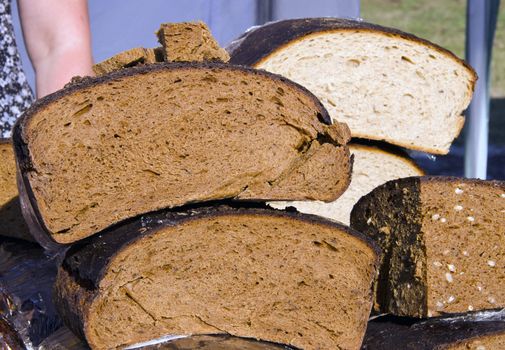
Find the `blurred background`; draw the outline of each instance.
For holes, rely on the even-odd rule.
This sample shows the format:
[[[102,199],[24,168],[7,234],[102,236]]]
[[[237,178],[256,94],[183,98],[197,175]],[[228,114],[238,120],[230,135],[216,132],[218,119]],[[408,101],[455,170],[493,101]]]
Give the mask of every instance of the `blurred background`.
[[[225,46],[249,27],[272,20],[301,17],[331,16],[356,18],[360,17],[367,21],[397,28],[427,39],[453,51],[459,57],[465,57],[465,47],[467,0],[303,0],[196,0],[186,1],[150,0],[146,1],[128,0],[89,0],[89,7],[94,57],[96,62],[133,47],[153,47],[158,46],[154,33],[158,28],[160,23],[168,22],[202,20],[206,22],[221,45]],[[491,61],[489,139],[487,179],[505,179],[505,19],[503,5],[497,13],[497,24]],[[468,130],[464,130],[453,146],[449,155],[433,157],[420,153],[411,154],[429,173],[434,174],[464,176],[464,138]],[[17,38],[28,79],[33,87],[33,72],[24,48],[17,15],[13,13]],[[14,5],[13,12],[17,11]]]

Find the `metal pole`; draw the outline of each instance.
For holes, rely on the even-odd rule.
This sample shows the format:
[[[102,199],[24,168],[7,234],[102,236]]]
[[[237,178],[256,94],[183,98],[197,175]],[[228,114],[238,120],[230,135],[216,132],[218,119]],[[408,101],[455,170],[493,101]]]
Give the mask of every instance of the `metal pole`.
[[[467,0],[466,56],[467,61],[475,70],[479,78],[476,87],[473,99],[467,111],[467,128],[465,140],[465,177],[478,178],[485,179],[487,171],[488,141],[489,113],[489,78],[491,54],[497,16],[500,0]]]
[[[256,19],[256,25],[261,25],[265,23],[273,20],[273,11],[274,3],[273,5],[274,0],[257,0]]]

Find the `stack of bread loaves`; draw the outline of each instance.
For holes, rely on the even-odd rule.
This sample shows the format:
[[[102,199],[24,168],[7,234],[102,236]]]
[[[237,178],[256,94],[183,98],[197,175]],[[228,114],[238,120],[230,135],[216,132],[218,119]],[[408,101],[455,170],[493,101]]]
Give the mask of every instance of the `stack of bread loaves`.
[[[461,60],[448,51],[430,42],[396,30],[359,21],[329,18],[311,18],[273,22],[250,30],[228,47],[232,63],[248,65],[282,75],[306,87],[316,95],[328,110],[331,118],[348,124],[353,138],[349,146],[354,156],[354,171],[350,187],[339,199],[331,203],[313,202],[271,203],[273,207],[281,208],[291,204],[301,211],[325,216],[348,224],[352,207],[360,197],[385,181],[408,176],[423,175],[423,171],[412,162],[406,154],[387,143],[414,150],[438,154],[447,154],[451,143],[461,130],[464,120],[461,114],[470,102],[476,79],[474,71]]]
[[[505,307],[504,280],[505,239],[503,233],[505,225],[505,184],[501,182],[425,177],[407,177],[423,174],[414,164],[389,152],[369,149],[371,140],[382,141],[413,150],[445,155],[454,138],[459,134],[464,121],[461,114],[470,101],[476,80],[475,71],[448,51],[422,39],[395,30],[357,21],[327,18],[278,21],[252,29],[228,47],[232,63],[244,64],[280,74],[308,88],[322,101],[333,119],[345,122],[349,125],[353,139],[349,147],[356,157],[353,178],[349,189],[333,203],[304,202],[272,203],[276,208],[293,205],[301,211],[325,216],[346,222],[378,243],[383,251],[378,279],[374,285],[375,311],[406,317],[422,318]],[[502,348],[505,340],[505,322],[502,315],[497,317],[467,317],[412,325],[398,329],[376,326],[392,323],[374,322],[366,339],[366,349],[390,349],[394,343],[398,348],[427,349],[455,346],[483,349],[487,346],[492,349]],[[452,333],[452,338],[437,334],[438,342],[431,342],[432,328],[444,329]],[[444,327],[454,322],[464,326]],[[393,322],[406,323],[405,318]],[[352,147],[356,140],[361,144]]]
[[[34,239],[51,251],[69,247],[57,275],[54,299],[64,323],[96,350],[122,347],[165,335],[230,334],[307,349],[359,349],[372,305],[371,285],[379,256],[378,246],[356,230],[320,217],[269,208],[263,203],[268,200],[335,200],[349,185],[352,163],[347,145],[350,135],[346,124],[332,122],[324,106],[307,89],[281,76],[259,70],[218,62],[227,60],[227,53],[218,47],[203,24],[163,25],[158,34],[164,48],[132,50],[94,67],[98,77],[78,79],[65,88],[36,102],[17,123],[12,136],[20,173],[19,182],[21,202]]]

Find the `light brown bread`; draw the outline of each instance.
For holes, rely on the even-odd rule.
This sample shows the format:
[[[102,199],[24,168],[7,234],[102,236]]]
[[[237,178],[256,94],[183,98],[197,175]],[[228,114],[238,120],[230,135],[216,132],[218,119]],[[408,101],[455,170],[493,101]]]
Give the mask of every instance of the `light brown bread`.
[[[34,240],[29,231],[22,214],[16,181],[16,164],[12,144],[10,139],[0,139],[0,236],[5,236],[32,241]]]
[[[211,61],[229,62],[229,54],[222,48],[219,45],[213,37],[205,23],[199,21],[197,22],[167,23],[161,25],[157,33],[158,39],[164,50],[164,57],[166,62]]]
[[[95,75],[102,75],[110,72],[143,64],[150,64],[158,62],[163,62],[163,56],[161,48],[150,49],[142,48],[135,48],[122,52],[99,63],[95,64],[92,68]]]
[[[502,231],[505,226],[505,182],[443,177],[411,177],[387,182],[360,199],[351,213],[351,227],[369,236],[378,242],[384,252],[377,284],[376,302],[380,311],[402,316],[423,317],[437,316],[446,313],[456,313],[505,307],[505,290],[502,285],[505,278],[505,236]]]
[[[19,121],[13,133],[23,182],[32,211],[29,215],[38,221],[37,238],[43,245],[48,238],[60,243],[70,243],[93,234],[117,222],[143,213],[193,202],[229,198],[253,200],[282,199],[310,199],[330,201],[338,197],[350,183],[351,162],[347,145],[349,130],[345,124],[328,125],[329,117],[320,102],[304,88],[276,75],[247,68],[214,63],[180,63],[151,65],[131,68],[95,78],[89,78],[37,102]]]
[[[308,88],[320,99],[334,119],[348,124],[354,137],[386,141],[406,148],[446,155],[454,138],[459,134],[464,122],[461,115],[470,102],[477,77],[474,70],[450,52],[430,42],[400,31],[359,21],[331,18],[309,18],[272,22],[247,32],[228,48],[231,63],[249,65],[280,74]]]
[[[347,225],[350,223],[350,214],[354,205],[361,197],[369,192],[376,187],[390,180],[404,177],[424,175],[424,171],[404,152],[397,148],[384,143],[354,140],[348,145],[352,156],[354,157],[351,183],[347,189],[337,200],[327,203],[320,201],[269,202],[269,206],[280,209],[290,206],[294,206],[299,212],[318,215],[339,221]]]
[[[371,284],[375,271],[379,250],[373,243],[349,228],[315,216],[262,208],[235,208],[227,206],[212,206],[149,215],[74,245],[67,254],[58,274],[55,290],[55,301],[67,325],[87,341],[92,349],[111,349],[165,335],[228,334],[286,344],[305,349],[359,349],[371,307]]]

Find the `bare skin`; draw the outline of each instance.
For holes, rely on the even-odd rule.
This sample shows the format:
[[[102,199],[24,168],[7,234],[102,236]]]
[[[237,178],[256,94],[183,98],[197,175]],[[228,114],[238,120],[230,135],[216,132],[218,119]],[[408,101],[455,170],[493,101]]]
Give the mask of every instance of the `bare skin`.
[[[92,68],[93,63],[91,45],[91,37],[89,27],[87,0],[18,0],[19,11],[27,50],[35,70],[37,99],[62,88],[74,76],[80,76],[93,75]]]

